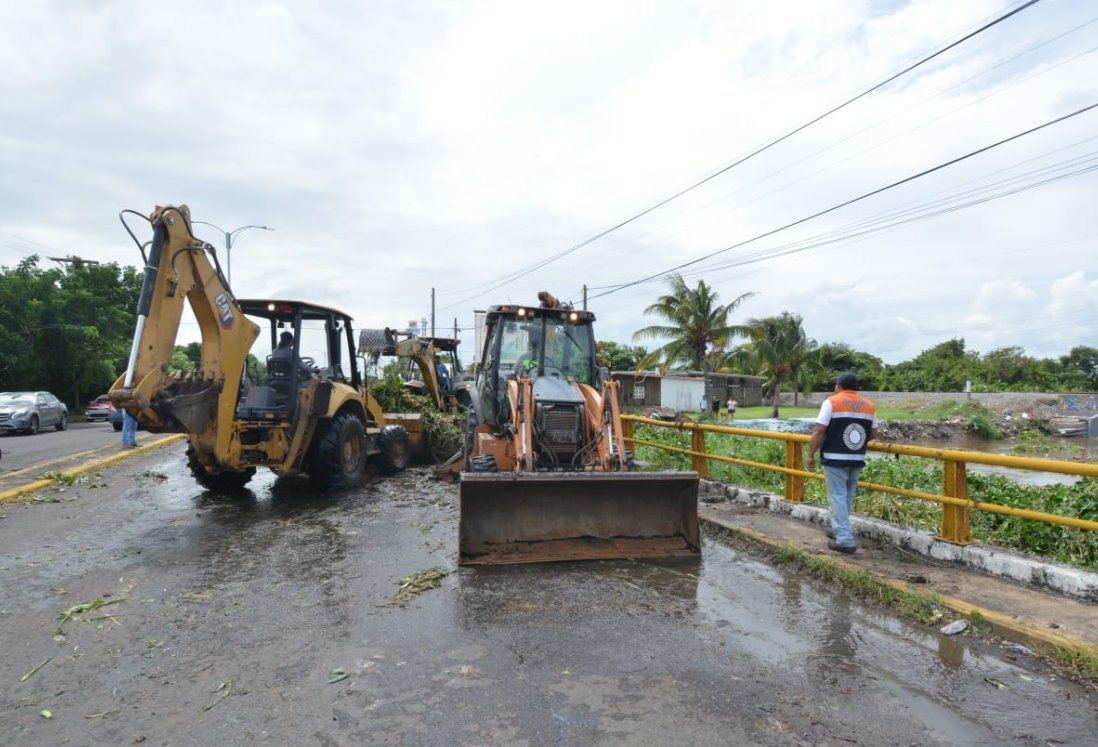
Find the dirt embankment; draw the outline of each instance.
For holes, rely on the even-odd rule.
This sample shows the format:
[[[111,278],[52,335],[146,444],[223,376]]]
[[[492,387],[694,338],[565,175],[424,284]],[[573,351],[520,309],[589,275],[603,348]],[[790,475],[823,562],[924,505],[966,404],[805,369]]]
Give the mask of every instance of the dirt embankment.
[[[1060,414],[1060,400],[1056,395],[1013,393],[975,394],[970,397],[960,394],[874,392],[866,394],[877,403],[910,410],[916,413],[940,406],[943,402],[972,403],[989,416],[990,424],[1007,439],[1025,431],[1053,433],[1052,423]],[[880,431],[882,440],[948,439],[966,436],[966,416],[959,415],[945,420],[916,420],[890,421],[882,423]]]

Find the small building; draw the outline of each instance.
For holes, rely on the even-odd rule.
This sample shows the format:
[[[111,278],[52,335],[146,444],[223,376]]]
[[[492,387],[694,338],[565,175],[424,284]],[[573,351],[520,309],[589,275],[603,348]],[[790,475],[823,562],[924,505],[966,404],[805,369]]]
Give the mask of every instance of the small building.
[[[743,407],[762,404],[762,378],[735,374],[707,374],[700,372],[617,371],[611,373],[611,377],[621,385],[621,407],[635,409],[650,407],[659,407],[683,411],[697,411],[704,396],[710,413],[722,412],[730,395]]]

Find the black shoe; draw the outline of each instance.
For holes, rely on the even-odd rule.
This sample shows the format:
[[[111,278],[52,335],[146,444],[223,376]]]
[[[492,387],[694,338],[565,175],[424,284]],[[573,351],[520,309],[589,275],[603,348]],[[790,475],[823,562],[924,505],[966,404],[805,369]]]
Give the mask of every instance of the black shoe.
[[[836,539],[836,535],[833,529],[828,528],[824,531],[827,538],[832,540]]]
[[[857,551],[857,547],[853,545],[839,545],[836,541],[832,540],[828,542],[828,548],[833,551],[848,554],[853,554]]]

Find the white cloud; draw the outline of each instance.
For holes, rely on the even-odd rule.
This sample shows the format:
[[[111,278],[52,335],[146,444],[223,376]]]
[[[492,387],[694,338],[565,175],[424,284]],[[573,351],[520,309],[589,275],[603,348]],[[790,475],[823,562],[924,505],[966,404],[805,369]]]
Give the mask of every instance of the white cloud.
[[[517,272],[621,221],[802,123],[1003,10],[1001,2],[664,2],[421,2],[211,2],[175,7],[137,3],[25,3],[6,9],[0,48],[0,264],[11,266],[33,250],[138,264],[137,252],[114,218],[122,207],[147,212],[160,202],[188,202],[197,218],[228,228],[255,223],[277,231],[243,233],[233,251],[233,283],[243,296],[287,294],[344,308],[365,327],[399,323],[429,314],[429,288],[437,288],[439,324],[472,323],[472,309],[503,300],[530,301],[541,287],[579,302],[582,289],[616,285],[686,263],[1097,100],[1092,55],[1071,59],[1096,45],[1098,23],[1036,47],[1089,19],[1083,4],[1038,5],[683,197],[530,276]],[[712,267],[882,214],[1097,150],[1093,112],[885,194],[693,266],[728,301],[749,290],[759,294],[740,309],[743,319],[792,310],[819,341],[843,341],[894,363],[956,335],[981,352],[1014,344],[1047,356],[1095,342],[1092,220],[1098,181],[1088,175],[851,241],[742,266]],[[627,342],[648,321],[641,312],[665,286],[655,281],[592,300],[601,337]],[[467,288],[500,286],[480,296]]]

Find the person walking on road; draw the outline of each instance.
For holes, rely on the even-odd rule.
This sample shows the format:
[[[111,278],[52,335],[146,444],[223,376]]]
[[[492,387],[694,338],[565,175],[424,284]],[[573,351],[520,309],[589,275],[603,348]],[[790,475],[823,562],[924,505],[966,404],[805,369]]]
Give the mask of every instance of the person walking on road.
[[[123,410],[122,417],[123,417],[122,438],[122,448],[126,449],[135,448],[137,445],[136,441],[137,421],[128,411]]]
[[[846,371],[836,379],[835,394],[822,403],[809,444],[808,468],[815,469],[815,453],[820,452],[830,503],[831,525],[828,548],[836,552],[853,553],[857,550],[849,517],[860,474],[864,466],[867,443],[878,435],[874,402],[857,394],[858,381],[855,374]]]
[[[727,415],[730,420],[734,420],[734,416],[738,405],[738,403],[735,399],[731,398],[727,401]]]

